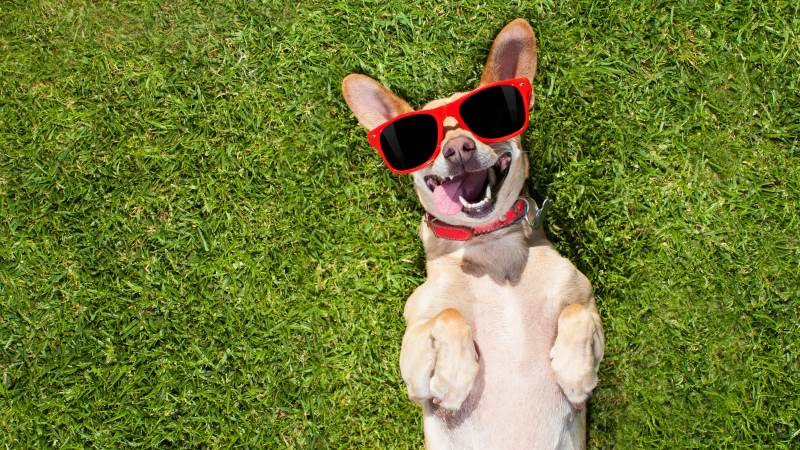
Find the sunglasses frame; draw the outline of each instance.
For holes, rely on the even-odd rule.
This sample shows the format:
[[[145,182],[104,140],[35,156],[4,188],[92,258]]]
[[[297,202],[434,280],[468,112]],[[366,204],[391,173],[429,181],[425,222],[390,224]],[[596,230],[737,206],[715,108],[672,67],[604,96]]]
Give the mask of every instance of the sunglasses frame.
[[[533,92],[530,81],[525,77],[515,79],[500,81],[480,87],[471,91],[454,101],[433,109],[414,111],[397,116],[385,122],[368,133],[368,138],[370,145],[377,149],[387,167],[393,172],[399,174],[406,174],[420,170],[433,162],[441,151],[441,146],[443,139],[443,122],[448,116],[456,119],[461,128],[469,132],[478,140],[485,143],[496,143],[512,138],[522,133],[527,127],[529,123],[530,108]],[[515,86],[520,93],[524,102],[526,111],[524,124],[518,131],[499,138],[482,138],[474,134],[464,122],[459,110],[463,102],[475,94],[486,89],[504,85]],[[396,170],[388,162],[381,147],[380,140],[381,133],[387,126],[400,119],[415,115],[430,115],[437,121],[438,129],[438,135],[436,147],[431,157],[424,163],[414,168],[406,170]]]

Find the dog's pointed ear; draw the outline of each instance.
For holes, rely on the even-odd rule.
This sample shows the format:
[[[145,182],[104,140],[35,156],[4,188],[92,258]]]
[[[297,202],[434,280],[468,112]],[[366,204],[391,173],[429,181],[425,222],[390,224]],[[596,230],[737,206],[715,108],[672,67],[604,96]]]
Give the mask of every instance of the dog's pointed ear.
[[[523,19],[516,19],[504,27],[497,36],[493,44],[480,82],[481,86],[504,80],[526,77],[532,82],[536,74],[537,64],[537,53],[536,38],[532,29],[528,22]]]
[[[392,93],[376,81],[366,76],[358,74],[351,74],[344,79],[342,86],[344,97],[348,105],[358,120],[367,130],[371,130],[385,122],[401,114],[413,111],[410,105]]]

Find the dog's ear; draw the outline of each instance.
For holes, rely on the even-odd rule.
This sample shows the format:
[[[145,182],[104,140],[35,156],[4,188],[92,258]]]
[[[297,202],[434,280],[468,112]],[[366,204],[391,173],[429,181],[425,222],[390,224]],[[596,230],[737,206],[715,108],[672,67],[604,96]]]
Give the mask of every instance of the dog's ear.
[[[536,38],[532,29],[528,22],[523,19],[516,19],[504,27],[497,36],[493,44],[479,85],[482,86],[496,82],[515,78],[526,77],[532,82],[536,74],[537,64],[537,55]]]
[[[370,131],[385,122],[401,114],[413,111],[410,105],[389,91],[376,81],[366,76],[358,74],[351,74],[343,80],[342,88],[346,102],[360,123]]]

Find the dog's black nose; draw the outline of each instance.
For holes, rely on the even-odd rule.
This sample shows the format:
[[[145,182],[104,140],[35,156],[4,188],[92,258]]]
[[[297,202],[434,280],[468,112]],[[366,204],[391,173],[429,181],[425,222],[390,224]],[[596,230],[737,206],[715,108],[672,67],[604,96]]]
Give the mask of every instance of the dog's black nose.
[[[474,153],[476,147],[474,141],[467,137],[461,136],[448,141],[444,146],[443,150],[444,156],[447,160],[453,163],[465,163],[471,159]]]

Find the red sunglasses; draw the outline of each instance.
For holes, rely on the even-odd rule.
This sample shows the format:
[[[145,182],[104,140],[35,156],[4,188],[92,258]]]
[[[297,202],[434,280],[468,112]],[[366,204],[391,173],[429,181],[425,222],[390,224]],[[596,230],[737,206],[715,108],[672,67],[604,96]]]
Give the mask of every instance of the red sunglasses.
[[[518,135],[527,127],[529,120],[529,108],[533,90],[527,77],[493,83],[474,90],[452,102],[430,110],[415,111],[400,115],[382,124],[368,133],[369,143],[378,150],[384,161],[391,171],[400,174],[410,173],[421,169],[434,161],[440,152],[443,138],[443,121],[448,117],[454,117],[461,127],[471,133],[480,141],[486,143],[500,142]]]

